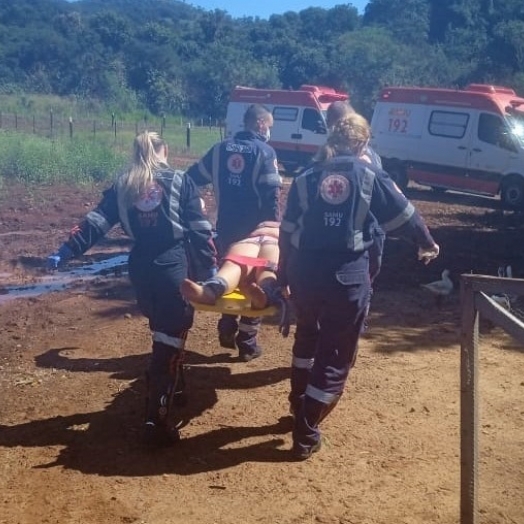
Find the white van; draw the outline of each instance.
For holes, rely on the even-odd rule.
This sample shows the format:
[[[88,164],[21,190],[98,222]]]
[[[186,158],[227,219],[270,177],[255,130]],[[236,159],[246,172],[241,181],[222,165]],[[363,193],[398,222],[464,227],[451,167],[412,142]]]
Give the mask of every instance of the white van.
[[[524,98],[517,96],[514,90],[498,86],[479,84],[472,84],[461,90],[408,87],[393,87],[383,89],[376,104],[371,123],[372,138],[371,145],[382,158],[384,167],[401,188],[406,188],[409,180],[440,190],[452,189],[468,193],[496,196],[500,194],[504,206],[513,209],[524,209]]]
[[[349,101],[349,95],[324,86],[303,85],[297,90],[281,90],[253,88],[238,86],[232,91],[227,109],[226,120],[226,137],[231,137],[243,129],[243,117],[246,110],[251,104],[258,103],[264,105],[272,112],[274,124],[271,130],[271,136],[270,143],[276,151],[278,160],[285,171],[292,172],[309,164],[313,156],[321,145],[325,143],[327,136],[327,131],[325,119],[326,110],[333,101]]]

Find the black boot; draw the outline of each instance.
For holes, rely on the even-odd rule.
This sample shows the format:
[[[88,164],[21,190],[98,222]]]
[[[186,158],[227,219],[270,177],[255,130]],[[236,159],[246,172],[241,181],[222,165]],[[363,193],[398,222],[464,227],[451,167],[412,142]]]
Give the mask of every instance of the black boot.
[[[325,419],[338,403],[339,397],[329,404],[325,404],[306,395],[305,394],[297,404],[294,420],[292,456],[297,460],[306,460],[321,448],[321,433],[318,425]]]
[[[147,385],[146,415],[143,436],[144,444],[149,448],[161,448],[170,447],[180,440],[179,429],[187,422],[182,409],[187,403],[183,366],[178,353],[172,357],[167,370],[165,368],[162,374],[154,373],[150,367],[146,375]]]

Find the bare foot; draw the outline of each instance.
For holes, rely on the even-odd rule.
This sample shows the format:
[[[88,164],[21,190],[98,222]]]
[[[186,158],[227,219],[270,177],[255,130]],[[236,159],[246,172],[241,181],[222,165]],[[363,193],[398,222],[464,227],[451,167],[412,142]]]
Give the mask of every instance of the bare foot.
[[[210,305],[215,305],[216,299],[212,292],[204,286],[198,284],[189,279],[185,279],[180,286],[180,291],[186,300],[192,302]]]
[[[255,283],[251,283],[249,287],[248,294],[251,300],[251,305],[252,309],[263,309],[267,307],[268,303],[268,299],[267,295],[263,289],[259,285]]]

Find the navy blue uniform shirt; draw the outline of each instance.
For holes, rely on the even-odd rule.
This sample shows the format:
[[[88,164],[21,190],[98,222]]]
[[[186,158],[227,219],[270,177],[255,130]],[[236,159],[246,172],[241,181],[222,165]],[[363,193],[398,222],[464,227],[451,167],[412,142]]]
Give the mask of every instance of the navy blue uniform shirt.
[[[347,156],[337,156],[322,163],[316,164],[295,179],[290,189],[285,213],[281,225],[279,246],[281,261],[278,267],[283,268],[291,246],[302,252],[307,251],[353,255],[357,256],[367,250],[373,243],[373,230],[376,220],[385,233],[395,232],[412,240],[420,247],[430,248],[434,245],[434,241],[417,211],[387,174],[386,172],[356,158]]]
[[[164,170],[155,173],[153,183],[129,210],[119,209],[118,194],[118,184],[115,184],[105,191],[102,199],[93,211],[89,212],[81,223],[73,229],[66,243],[76,257],[95,245],[115,224],[120,223],[125,231],[134,241],[133,251],[148,259],[153,260],[167,251],[178,247],[185,252],[187,242],[191,242],[191,253],[195,258],[194,262],[204,270],[216,266],[216,252],[212,237],[212,226],[203,213],[199,192],[192,180],[181,171],[176,171],[166,166]]]
[[[207,152],[199,162],[190,167],[187,173],[199,187],[212,183],[217,209],[217,219],[216,228],[220,244],[225,246],[247,237],[261,221],[279,221],[279,198],[282,182],[278,170],[276,155],[274,149],[265,142],[261,136],[251,131],[241,131],[232,138],[218,143]]]

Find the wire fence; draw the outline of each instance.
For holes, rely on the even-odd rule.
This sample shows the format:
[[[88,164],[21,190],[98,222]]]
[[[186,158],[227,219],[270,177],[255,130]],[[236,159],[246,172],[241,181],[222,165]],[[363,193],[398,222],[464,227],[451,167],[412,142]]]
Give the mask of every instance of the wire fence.
[[[211,119],[187,120],[182,117],[168,117],[164,116],[156,117],[145,116],[140,119],[120,117],[114,113],[103,116],[77,118],[69,117],[51,111],[47,114],[35,114],[31,115],[14,113],[0,112],[0,131],[11,132],[29,133],[55,140],[80,138],[106,141],[112,139],[115,144],[128,143],[131,136],[135,136],[145,130],[155,130],[178,151],[190,151],[196,154],[202,153],[211,143],[223,139],[225,131],[221,121]]]

